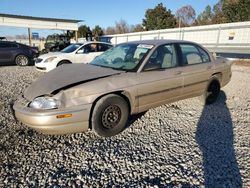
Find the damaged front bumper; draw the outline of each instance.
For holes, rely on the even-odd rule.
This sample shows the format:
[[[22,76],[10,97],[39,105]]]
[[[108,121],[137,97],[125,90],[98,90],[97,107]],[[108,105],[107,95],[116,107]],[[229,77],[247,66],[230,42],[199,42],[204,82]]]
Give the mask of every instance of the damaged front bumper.
[[[61,134],[65,134],[88,131],[89,126],[89,117],[92,104],[81,105],[70,108],[59,109],[45,110],[38,110],[28,107],[28,102],[21,96],[14,104],[15,115],[18,120],[25,124],[29,127],[39,132],[46,134],[51,134],[56,135]]]

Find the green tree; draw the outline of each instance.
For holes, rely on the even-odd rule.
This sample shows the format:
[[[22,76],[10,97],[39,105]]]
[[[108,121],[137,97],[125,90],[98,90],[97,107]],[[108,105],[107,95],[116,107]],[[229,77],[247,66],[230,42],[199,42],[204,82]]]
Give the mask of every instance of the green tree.
[[[218,24],[225,23],[226,21],[226,19],[222,9],[223,4],[223,0],[219,0],[219,2],[214,5],[213,8],[213,12],[212,23],[214,24]]]
[[[207,5],[209,6],[206,6],[205,10],[199,15],[198,15],[197,19],[198,25],[205,25],[212,24],[213,13],[211,7],[212,6]]]
[[[96,41],[100,35],[101,37],[104,33],[102,28],[98,25],[97,24],[94,28],[93,30],[92,28],[92,34],[94,37]]]
[[[74,38],[75,36],[75,31],[73,31],[67,30],[66,35],[70,37],[70,38]]]
[[[78,34],[79,38],[86,38],[87,39],[91,34],[92,36],[91,31],[89,27],[85,25],[80,25],[82,26],[79,26],[78,30]]]
[[[176,19],[169,9],[167,11],[166,7],[164,7],[162,3],[159,3],[155,8],[151,9],[147,9],[146,14],[145,12],[145,17],[143,20],[143,25],[146,29],[147,30],[153,30],[170,28],[174,28],[176,24]]]
[[[142,25],[140,24],[135,24],[137,25],[132,25],[131,28],[131,32],[139,32],[144,31],[144,29]]]
[[[223,0],[222,7],[223,12],[225,16],[227,22],[235,22],[246,21],[250,21],[250,0]]]

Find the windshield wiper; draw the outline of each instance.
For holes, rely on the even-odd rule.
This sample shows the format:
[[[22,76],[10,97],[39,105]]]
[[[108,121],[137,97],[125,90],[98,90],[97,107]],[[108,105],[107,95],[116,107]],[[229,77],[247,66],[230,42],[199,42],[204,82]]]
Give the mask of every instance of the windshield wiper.
[[[112,68],[114,70],[126,71],[127,72],[129,70],[123,68],[127,66],[123,65],[119,67],[109,67]]]
[[[90,65],[96,66],[104,68],[112,68],[110,67],[101,65],[95,64],[91,64],[90,62]]]
[[[127,70],[123,69],[125,66],[126,65],[123,65],[119,67],[114,67],[106,66],[95,64],[89,64],[91,65],[98,66],[103,68],[107,68],[115,70],[126,71],[127,73]]]

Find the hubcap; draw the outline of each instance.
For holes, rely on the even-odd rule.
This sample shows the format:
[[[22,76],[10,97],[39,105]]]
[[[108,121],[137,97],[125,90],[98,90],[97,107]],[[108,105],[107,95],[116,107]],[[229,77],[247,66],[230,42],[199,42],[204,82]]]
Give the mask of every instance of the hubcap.
[[[121,111],[119,107],[115,105],[110,105],[112,106],[108,106],[104,111],[102,115],[102,123],[104,127],[110,129],[110,128],[114,128],[120,121],[121,117]]]
[[[23,66],[28,64],[28,60],[27,57],[21,55],[17,57],[17,64]]]

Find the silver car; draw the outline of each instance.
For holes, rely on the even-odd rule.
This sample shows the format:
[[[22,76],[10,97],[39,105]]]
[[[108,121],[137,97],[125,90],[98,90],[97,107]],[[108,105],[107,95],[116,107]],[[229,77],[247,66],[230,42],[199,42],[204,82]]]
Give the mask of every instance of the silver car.
[[[48,134],[62,134],[86,131],[91,128],[97,135],[107,137],[115,135],[123,131],[126,126],[128,118],[131,115],[146,111],[151,108],[164,104],[196,96],[203,96],[204,104],[210,104],[216,101],[221,87],[225,86],[230,80],[231,76],[231,64],[224,59],[215,60],[213,56],[205,49],[201,46],[195,43],[185,41],[167,40],[149,40],[147,41],[139,41],[120,44],[115,47],[110,49],[96,58],[89,64],[74,64],[61,66],[39,78],[29,87],[25,91],[23,95],[15,102],[14,106],[16,117],[22,122],[28,126],[40,132]]]

